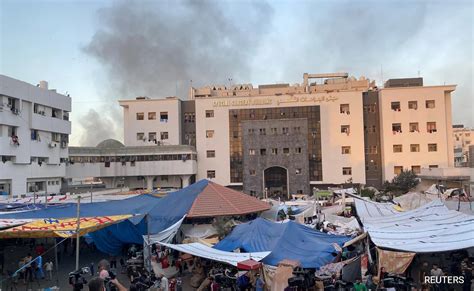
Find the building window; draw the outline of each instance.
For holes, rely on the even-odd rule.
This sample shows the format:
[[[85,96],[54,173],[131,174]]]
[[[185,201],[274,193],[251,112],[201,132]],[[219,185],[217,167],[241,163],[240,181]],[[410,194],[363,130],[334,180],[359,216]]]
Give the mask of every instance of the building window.
[[[261,156],[265,156],[266,154],[266,150],[267,149],[264,148],[260,149],[260,154]]]
[[[431,169],[438,168],[438,165],[429,165],[429,169]]]
[[[301,147],[297,147],[296,149],[295,147],[295,153],[297,154],[301,154],[302,152],[302,148]]]
[[[156,112],[148,112],[148,120],[156,120]]]
[[[135,161],[131,161],[130,164],[131,167],[135,167],[135,163],[137,163]]]
[[[391,102],[391,109],[394,111],[401,111],[401,109],[400,102]]]
[[[403,166],[394,166],[394,173],[395,175],[399,175],[403,170]]]
[[[414,172],[416,174],[420,174],[421,170],[421,166],[417,165],[416,166],[412,166],[411,168],[412,172]]]
[[[160,139],[163,140],[167,140],[169,137],[168,132],[160,132]]]
[[[287,154],[287,156],[290,152],[289,148],[283,148],[283,154]]]
[[[152,141],[150,142],[156,141],[156,132],[149,132],[148,137],[149,141]]]
[[[437,132],[436,123],[437,122],[427,122],[427,132],[429,133],[433,133]]]
[[[345,175],[352,175],[352,168],[350,167],[343,167],[342,170],[342,174]]]
[[[266,135],[266,129],[264,128],[260,128],[259,131],[260,135]]]
[[[401,153],[402,151],[402,145],[400,144],[395,144],[397,145],[393,145],[393,152],[396,153]]]
[[[40,138],[38,130],[36,130],[32,129],[31,132],[31,140],[41,141],[40,140]]]
[[[343,114],[350,114],[350,108],[349,104],[341,104],[340,107],[340,113]]]
[[[213,138],[214,136],[214,130],[206,130],[206,138]]]
[[[365,153],[368,154],[377,154],[377,146],[370,146],[365,148]]]
[[[392,126],[392,131],[394,134],[398,133],[402,133],[402,128],[400,123],[393,123]]]
[[[252,196],[256,196],[256,191],[252,190],[250,190],[250,195]]]
[[[168,112],[160,112],[160,122],[168,122]]]
[[[415,123],[409,123],[409,126],[410,132],[419,132],[419,126],[418,122],[413,122]]]
[[[215,150],[208,150],[206,151],[207,157],[208,158],[215,158]]]
[[[413,110],[417,110],[418,106],[418,105],[417,101],[409,101],[408,104],[408,108]]]
[[[255,149],[249,149],[249,155],[255,155],[256,153]]]
[[[282,129],[282,133],[285,134],[289,134],[289,128],[287,127],[283,127]]]
[[[344,133],[348,135],[350,134],[350,125],[341,125],[341,133]]]
[[[271,128],[271,134],[277,134],[278,133],[278,129],[276,128]]]
[[[144,113],[142,112],[138,113],[136,113],[136,119],[139,120],[144,120]]]
[[[214,110],[206,110],[205,113],[206,118],[213,118],[214,116]]]
[[[437,144],[435,143],[430,143],[432,144],[428,144],[428,152],[437,152]]]
[[[250,169],[249,171],[249,175],[252,176],[256,176],[256,171],[254,169]]]
[[[296,168],[295,171],[296,176],[297,175],[301,175],[302,173],[302,169],[300,168]]]
[[[435,108],[435,100],[426,100],[425,105],[426,103],[426,108],[431,109]]]
[[[418,144],[410,144],[410,152],[420,152],[420,145]]]
[[[184,122],[187,123],[194,123],[195,121],[195,113],[193,112],[185,112],[184,115]]]
[[[216,177],[216,171],[214,170],[208,170],[207,173],[207,177],[208,179],[212,179]]]
[[[137,140],[144,140],[145,138],[145,134],[143,133],[137,133]]]
[[[278,153],[278,148],[273,148],[272,147],[271,152],[273,155],[277,155]]]
[[[298,126],[299,127],[294,127],[293,129],[295,133],[299,133],[301,130],[302,129]]]
[[[248,130],[248,134],[254,134],[255,133],[255,129],[253,128],[249,128]]]
[[[105,167],[108,168],[110,167],[110,162],[108,161],[106,162],[105,163]]]
[[[349,146],[342,146],[341,150],[342,152],[342,154],[350,154],[351,152],[351,147]]]
[[[413,152],[419,152],[420,150],[420,145],[418,144],[411,144],[410,147],[410,151]]]
[[[368,104],[370,105],[365,105],[363,108],[364,112],[367,113],[374,113],[376,112],[376,108],[375,104]]]

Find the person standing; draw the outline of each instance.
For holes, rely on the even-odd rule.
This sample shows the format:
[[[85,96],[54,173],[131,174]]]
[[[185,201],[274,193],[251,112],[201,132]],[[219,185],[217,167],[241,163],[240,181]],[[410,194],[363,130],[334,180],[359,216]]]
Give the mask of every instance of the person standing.
[[[433,276],[437,279],[439,277],[443,276],[444,273],[443,272],[441,268],[439,268],[437,264],[433,264],[433,266],[430,272],[431,276]],[[442,284],[440,283],[436,283],[432,286],[433,288],[433,290],[441,290]]]
[[[160,281],[160,286],[159,290],[162,291],[169,291],[169,280],[163,275],[165,274],[161,274],[159,275]]]
[[[45,263],[45,270],[47,274],[49,280],[52,281],[53,271],[53,263],[51,260]]]
[[[261,277],[262,276],[258,273],[256,276],[255,285],[255,290],[258,291],[264,291],[265,283]]]
[[[33,277],[32,262],[32,257],[30,253],[28,253],[28,255],[24,258],[25,268],[25,284],[27,280],[28,281],[32,282],[33,281]]]

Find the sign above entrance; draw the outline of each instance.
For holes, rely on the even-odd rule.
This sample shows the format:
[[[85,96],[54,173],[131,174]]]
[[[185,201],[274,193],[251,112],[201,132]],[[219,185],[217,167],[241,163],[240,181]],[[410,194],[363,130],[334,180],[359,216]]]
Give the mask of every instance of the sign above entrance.
[[[245,106],[250,106],[273,105],[275,102],[278,107],[281,104],[306,103],[315,103],[330,102],[334,102],[339,99],[337,96],[327,95],[320,96],[291,96],[287,98],[283,98],[275,99],[271,98],[259,99],[255,98],[237,99],[217,100],[213,101],[213,107],[222,107]]]

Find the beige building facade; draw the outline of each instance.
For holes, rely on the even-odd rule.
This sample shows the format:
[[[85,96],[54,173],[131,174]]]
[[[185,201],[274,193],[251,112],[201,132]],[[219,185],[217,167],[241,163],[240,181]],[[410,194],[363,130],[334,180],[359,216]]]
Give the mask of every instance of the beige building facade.
[[[250,195],[287,197],[299,193],[309,194],[313,189],[342,184],[362,184],[380,187],[384,180],[391,180],[401,169],[412,170],[420,174],[422,168],[448,168],[454,165],[453,140],[451,118],[451,94],[455,89],[455,85],[439,86],[424,86],[421,78],[388,80],[384,88],[377,88],[376,83],[363,77],[357,78],[349,77],[347,73],[304,74],[302,84],[276,84],[255,86],[247,84],[190,88],[188,101],[182,101],[176,98],[156,99],[141,98],[119,101],[124,110],[124,133],[126,146],[149,146],[183,144],[195,146],[197,155],[197,170],[196,179],[210,179],[220,184],[241,189]],[[159,115],[167,112],[168,122],[162,122]],[[150,112],[156,112],[156,119],[146,120]],[[168,132],[167,139],[162,139],[161,132]],[[156,133],[157,143],[148,137]]]
[[[455,160],[455,166],[460,167],[465,167],[469,165],[469,163],[472,159],[472,155],[470,155],[469,148],[472,145],[474,145],[474,129],[470,128],[467,128],[462,125],[453,125],[453,136]]]

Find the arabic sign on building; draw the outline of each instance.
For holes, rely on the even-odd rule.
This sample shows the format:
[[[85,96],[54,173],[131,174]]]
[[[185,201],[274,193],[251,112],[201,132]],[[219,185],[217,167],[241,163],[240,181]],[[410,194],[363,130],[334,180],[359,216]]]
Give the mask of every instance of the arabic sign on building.
[[[323,95],[319,96],[293,96],[282,98],[266,98],[262,99],[253,97],[254,98],[238,99],[233,99],[217,100],[213,101],[213,107],[222,107],[245,106],[253,106],[272,105],[276,104],[278,107],[281,104],[287,104],[310,103],[314,103],[333,102],[339,99],[337,96],[327,95]]]

